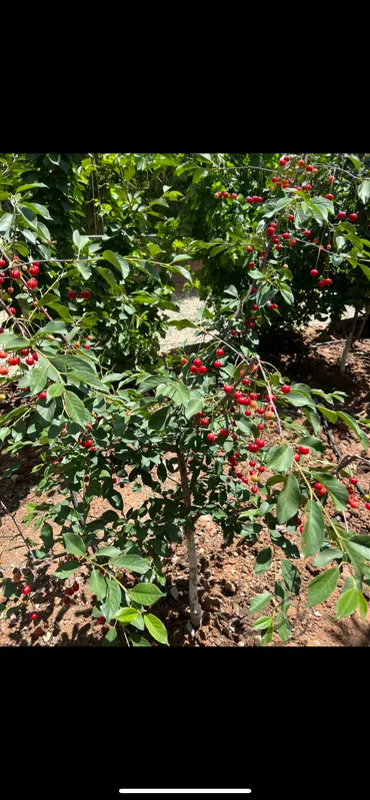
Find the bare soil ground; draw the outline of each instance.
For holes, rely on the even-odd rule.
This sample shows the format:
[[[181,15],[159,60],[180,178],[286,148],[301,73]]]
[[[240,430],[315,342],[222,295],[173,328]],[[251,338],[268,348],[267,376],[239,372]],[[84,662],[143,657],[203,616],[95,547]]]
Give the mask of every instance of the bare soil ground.
[[[258,574],[253,571],[254,555],[269,542],[266,531],[254,546],[238,538],[231,546],[225,546],[221,531],[209,516],[204,516],[197,522],[197,546],[200,563],[200,589],[204,616],[202,626],[193,639],[189,633],[186,553],[183,545],[171,546],[171,552],[165,563],[166,581],[165,596],[153,610],[167,625],[171,646],[258,646],[260,636],[252,630],[252,621],[247,612],[250,601],[255,594],[273,589],[274,571]],[[100,646],[108,629],[90,618],[92,598],[88,588],[87,570],[82,567],[77,577],[80,587],[69,606],[63,604],[63,590],[49,579],[54,567],[47,564],[38,581],[38,593],[33,605],[40,615],[36,623],[28,621],[31,602],[24,603],[22,615],[12,615],[11,607],[19,604],[19,600],[2,598],[3,612],[0,621],[0,644],[7,646],[72,646]],[[343,377],[338,370],[338,361],[343,345],[333,340],[332,344],[311,349],[310,345],[318,339],[320,332],[314,324],[305,333],[304,337],[288,335],[268,358],[294,379],[305,380],[315,387],[332,390],[336,387],[348,393],[348,397],[343,408],[353,415],[369,414],[370,388],[369,376],[370,342],[365,339],[356,344],[349,356],[347,373]],[[370,620],[362,621],[357,614],[339,622],[335,621],[335,606],[343,581],[343,577],[334,595],[325,603],[314,609],[304,608],[304,601],[293,600],[288,613],[292,628],[292,638],[285,645],[274,635],[272,646],[368,646],[370,642]],[[1,497],[21,527],[26,513],[24,504],[38,500],[34,492],[39,477],[31,472],[32,466],[38,462],[38,453],[35,449],[21,455],[23,469],[19,477],[1,482]],[[24,545],[11,518],[1,511],[0,546],[0,571],[8,577],[15,568],[24,570],[26,562]],[[343,425],[331,427],[335,440],[343,454],[362,453],[362,447],[347,428]],[[361,500],[358,509],[348,513],[349,525],[358,533],[369,533],[369,514]],[[130,485],[121,489],[125,509],[139,506],[150,490],[145,487],[136,494]],[[299,560],[294,562],[301,574],[303,592],[316,572],[310,563]],[[367,465],[362,465],[358,470],[359,480],[365,491],[369,491],[370,479]],[[109,505],[97,498],[92,508],[91,518],[98,516]],[[40,541],[38,532],[31,525],[23,532],[36,542]],[[44,499],[59,501],[58,492],[51,492]],[[2,457],[2,470],[9,466],[10,459]],[[299,533],[289,537],[299,546]],[[280,564],[277,558],[276,577],[280,577]]]

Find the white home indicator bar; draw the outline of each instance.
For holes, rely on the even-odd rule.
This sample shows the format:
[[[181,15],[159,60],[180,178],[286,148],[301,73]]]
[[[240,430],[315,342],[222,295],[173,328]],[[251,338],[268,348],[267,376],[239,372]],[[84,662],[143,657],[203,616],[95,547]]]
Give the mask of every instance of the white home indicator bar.
[[[251,793],[252,790],[248,788],[244,789],[185,789],[181,788],[177,789],[161,789],[120,789],[119,792],[123,794],[220,794],[224,795],[229,794],[244,794]]]

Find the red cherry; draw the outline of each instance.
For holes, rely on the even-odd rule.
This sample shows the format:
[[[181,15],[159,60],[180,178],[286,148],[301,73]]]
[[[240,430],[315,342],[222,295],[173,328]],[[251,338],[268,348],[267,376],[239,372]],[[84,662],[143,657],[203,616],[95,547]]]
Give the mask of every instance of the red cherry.
[[[311,165],[307,165],[306,168],[306,172],[312,172],[313,170],[313,166]]]
[[[199,370],[195,365],[191,365],[190,368],[190,372],[193,374],[198,374]]]
[[[319,288],[323,288],[325,286],[325,282],[324,280],[320,280],[318,283]]]
[[[314,484],[314,488],[318,491],[322,491],[321,490],[323,487],[321,483],[317,482]]]
[[[25,348],[21,350],[21,354],[24,356],[28,355],[30,351],[29,348]]]
[[[302,188],[306,191],[309,191],[311,188],[311,184],[304,184]]]
[[[32,278],[26,282],[27,287],[32,290],[36,288],[38,284],[38,282],[36,278]]]
[[[223,195],[224,198],[228,198],[229,197],[229,193],[228,192],[224,192]]]
[[[264,428],[264,424],[263,423],[259,423],[258,425],[257,423],[257,427],[261,432]]]
[[[19,361],[19,357],[14,357],[10,356],[8,359],[8,363],[10,366],[14,366],[18,365]]]
[[[289,156],[285,156],[284,159],[285,163],[289,163],[290,159],[290,157]]]
[[[328,182],[330,183],[334,182],[335,179],[333,175],[329,175],[328,178]]]
[[[261,465],[257,468],[260,473],[263,473],[265,470],[265,466],[263,465]]]
[[[288,385],[282,385],[281,387],[281,391],[285,394],[286,394],[290,393],[291,389],[292,388]]]
[[[71,290],[69,291],[68,292],[68,298],[72,300],[76,299],[78,294],[76,290]]]
[[[71,601],[71,597],[67,595],[65,595],[63,599],[64,599],[64,603],[65,605],[69,605]],[[66,591],[68,591],[67,589]]]
[[[246,409],[244,412],[245,416],[251,416],[252,412],[250,409]]]
[[[228,394],[232,393],[233,391],[233,387],[231,385],[225,384],[223,387],[224,392]]]
[[[356,221],[358,217],[357,213],[351,213],[349,216],[349,220],[352,222],[354,222]]]
[[[2,259],[0,259],[0,267],[6,266],[6,261]]]
[[[224,350],[222,348],[218,348],[217,350],[216,348],[216,355],[220,357],[222,357],[224,354]]]
[[[28,585],[25,585],[22,590],[22,594],[24,595],[28,595],[30,593],[31,589],[32,588]]]
[[[105,618],[104,616],[100,616],[96,618],[96,620],[97,622],[102,624],[105,623]]]
[[[80,297],[83,299],[89,299],[91,295],[90,291],[88,290],[82,290],[80,294]]]
[[[186,365],[188,363],[188,359],[187,359],[183,357],[182,359],[181,357],[181,362],[179,362],[183,365]]]
[[[233,329],[232,331],[231,329],[231,334],[232,336],[236,336],[237,335],[237,331]]]
[[[202,364],[202,360],[198,358],[196,358],[193,360],[193,364],[197,367],[200,367]]]
[[[339,211],[337,215],[337,217],[339,220],[343,220],[347,217],[346,212],[342,211]]]
[[[90,349],[91,345],[88,343],[86,343],[83,345],[84,349]]]
[[[319,274],[317,269],[312,269],[310,272],[311,277],[315,277]]]
[[[302,455],[306,455],[310,452],[310,448],[302,446],[299,446],[298,448],[298,452]]]
[[[224,437],[227,437],[229,433],[229,431],[225,428],[221,428],[219,432],[219,436],[220,435]]]
[[[370,503],[368,502],[365,503],[365,508],[368,510],[370,510]]]
[[[304,166],[305,163],[303,159],[299,159],[297,163],[300,167]]]
[[[30,619],[32,620],[36,620],[38,617],[38,613],[36,612],[31,612],[30,615]]]
[[[307,238],[309,238],[311,236],[311,232],[310,230],[306,230],[303,235]]]
[[[278,178],[275,176],[273,176],[271,180],[272,180],[273,183],[277,183],[278,182]]]
[[[253,251],[253,247],[249,246],[246,249],[248,253],[252,253]]]
[[[281,158],[280,158],[279,162],[280,166],[285,166],[285,158],[283,157]]]
[[[199,372],[200,374],[204,374],[207,373],[207,367],[204,365],[203,365],[199,367]]]
[[[288,242],[289,246],[293,247],[294,246],[296,245],[296,240],[294,238],[290,238]]]
[[[25,360],[26,365],[32,366],[34,364],[34,360],[31,356],[29,357]]]
[[[334,199],[334,195],[330,193],[329,193],[325,195],[325,198],[329,200],[329,201],[333,201]]]
[[[212,442],[216,440],[216,435],[213,433],[211,432],[207,434],[207,440]]]
[[[250,269],[255,267],[255,262],[251,261],[250,263],[249,261],[248,268],[250,268]]]
[[[209,419],[207,417],[203,417],[200,419],[200,423],[203,427],[207,427],[209,424]]]
[[[34,277],[35,277],[39,274],[40,270],[39,269],[38,263],[34,262],[28,269],[29,273]]]
[[[19,279],[21,275],[20,270],[18,269],[12,269],[10,272],[10,276],[15,279]]]
[[[294,461],[299,462],[300,460],[300,456],[299,454],[295,454],[294,457]]]
[[[233,198],[231,199],[235,199],[233,200],[237,199],[238,195],[236,193],[232,193],[231,197]]]
[[[42,399],[46,399],[47,395],[47,393],[45,392],[40,392],[39,395],[39,399],[44,400]]]
[[[358,483],[358,478],[356,477],[351,477],[349,480],[350,484],[355,485]]]
[[[282,238],[285,240],[289,239],[290,238],[290,234],[286,232],[282,234]]]
[[[17,313],[15,308],[13,307],[9,307],[8,310],[11,315],[16,315],[16,313]]]
[[[330,286],[332,284],[332,280],[330,278],[326,278],[325,280],[324,278],[323,284],[324,282],[324,286]]]
[[[217,360],[213,362],[213,366],[217,369],[221,368],[222,366],[222,362]]]

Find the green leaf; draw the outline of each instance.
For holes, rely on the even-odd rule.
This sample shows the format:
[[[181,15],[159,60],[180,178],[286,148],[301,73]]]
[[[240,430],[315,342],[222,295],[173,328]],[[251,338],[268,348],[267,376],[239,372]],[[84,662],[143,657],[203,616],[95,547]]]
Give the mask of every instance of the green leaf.
[[[350,154],[352,155],[346,154],[345,153],[345,157],[351,161],[359,173],[361,169],[361,162],[357,155]]]
[[[310,406],[314,408],[314,402],[311,398],[300,392],[292,390],[289,394],[285,395],[284,396],[285,401],[296,407]]]
[[[287,471],[293,462],[294,454],[294,449],[285,444],[281,445],[275,445],[271,447],[267,455],[266,462],[266,467],[276,472]]]
[[[174,327],[178,330],[180,331],[187,328],[193,328],[193,329],[197,328],[197,325],[192,322],[191,320],[187,319],[183,318],[185,319],[177,320],[171,320],[167,323],[169,327]]]
[[[30,371],[29,388],[30,386],[31,395],[37,394],[43,390],[47,382],[47,375],[49,367],[47,363],[45,366],[41,366],[36,368],[35,367]]]
[[[126,569],[132,572],[140,574],[145,574],[150,569],[150,565],[145,559],[140,556],[133,554],[129,554],[127,555],[121,555],[113,561],[114,566]]]
[[[368,452],[369,443],[368,438],[364,432],[361,429],[357,421],[353,417],[346,413],[341,411],[337,411],[337,416],[346,423],[351,430],[355,433],[357,437],[360,441],[366,453]]]
[[[92,273],[92,271],[91,267],[87,261],[86,259],[84,260],[79,260],[75,262],[75,265],[82,276],[85,280],[87,280],[91,277]]]
[[[98,557],[102,557],[115,558],[119,556],[121,551],[120,552],[119,548],[109,545],[98,549],[95,555]],[[118,519],[118,515],[114,515],[116,516],[114,517]],[[107,512],[110,513],[115,514],[115,512]]]
[[[248,610],[248,614],[256,613],[263,609],[267,605],[271,598],[271,593],[267,592],[256,595],[252,600],[250,606]]]
[[[65,410],[69,418],[80,425],[84,426],[88,423],[90,419],[90,415],[82,402],[75,393],[69,390],[65,390],[64,395]]]
[[[64,388],[64,384],[62,383],[53,383],[48,387],[47,392],[47,400],[50,401],[50,400],[59,396],[63,394]]]
[[[49,188],[45,185],[47,184],[35,182],[33,183],[22,184],[21,186],[17,187],[17,192],[21,192],[31,190],[29,189],[42,188]]]
[[[99,267],[97,270],[99,273],[106,281],[113,290],[117,293],[123,291],[123,287],[120,287],[117,283],[113,274],[111,270],[107,269],[108,268]],[[155,302],[155,300],[152,301]]]
[[[79,253],[82,250],[89,241],[89,237],[87,236],[81,236],[79,232],[76,229],[73,233],[73,241]]]
[[[90,576],[90,580],[89,584],[90,592],[95,595],[101,600],[106,596],[107,590],[107,582],[104,576],[97,569],[93,569]]]
[[[359,557],[362,559],[370,560],[370,536],[364,535],[353,537],[353,538],[349,540],[345,540],[343,543],[346,550],[349,555],[355,557],[353,558]]]
[[[244,433],[250,433],[251,429],[252,423],[245,418],[247,417],[241,416],[240,418],[236,420],[236,425],[238,429]]]
[[[270,627],[272,622],[272,618],[268,616],[265,616],[260,618],[252,625],[253,629],[262,630],[263,630]]]
[[[289,287],[280,287],[280,292],[285,301],[291,306],[294,302],[294,297],[293,293]]]
[[[289,640],[291,633],[289,622],[285,614],[281,612],[277,615],[276,620],[276,626],[275,624],[276,631],[280,637],[284,642]]]
[[[271,642],[273,635],[273,622],[271,619],[271,623],[269,626],[265,631],[265,632],[261,637],[261,646],[266,646]]]
[[[152,636],[157,641],[162,644],[168,645],[168,638],[167,631],[165,627],[159,618],[152,614],[146,614],[144,617],[144,623],[147,629]]]
[[[171,394],[171,398],[176,405],[183,405],[187,406],[191,397],[190,392],[187,386],[179,381],[175,385],[175,390],[173,394]]]
[[[362,202],[365,204],[367,203],[370,197],[370,179],[366,178],[368,179],[364,179],[358,189],[358,195]]]
[[[0,233],[6,233],[10,228],[12,224],[13,215],[9,213],[4,213],[0,218]]]
[[[284,524],[295,516],[299,508],[301,499],[301,494],[298,482],[297,481],[293,474],[290,474],[286,483],[282,491],[280,492],[277,503],[277,517],[279,524]]]
[[[102,258],[109,262],[119,270],[123,278],[126,279],[130,271],[130,266],[128,262],[123,258],[119,255],[109,250],[107,250],[102,253]]]
[[[138,615],[138,611],[136,608],[126,607],[120,609],[115,615],[115,619],[117,619],[120,623],[125,624],[130,624],[135,620]]]
[[[254,571],[258,574],[269,570],[271,566],[272,556],[272,552],[270,547],[264,547],[258,554],[254,566]]]
[[[201,398],[193,398],[195,399],[191,399],[185,411],[185,416],[187,420],[191,419],[195,414],[202,410],[203,406],[203,399]]]
[[[77,534],[73,533],[68,533],[63,535],[64,545],[67,553],[76,555],[81,556],[86,553],[86,547],[84,542],[81,537]]]
[[[62,580],[66,580],[80,568],[80,562],[76,560],[77,561],[69,561],[63,564],[59,565],[58,569],[54,572],[54,577]]]
[[[0,348],[3,350],[19,350],[25,348],[30,347],[30,342],[22,337],[16,336],[12,334],[4,334],[6,333],[0,335]]]
[[[344,592],[340,597],[337,603],[336,608],[336,618],[340,619],[348,616],[355,611],[358,605],[358,597],[359,593],[357,588],[351,588]]]
[[[138,604],[146,606],[150,606],[157,602],[160,598],[165,596],[158,588],[155,584],[149,583],[141,583],[136,585],[133,589],[127,591],[127,593],[132,600]]]
[[[148,422],[148,428],[154,430],[160,430],[165,427],[167,418],[169,413],[169,406],[165,406],[160,408],[151,415]]]
[[[326,473],[327,472],[314,471],[313,476],[317,481],[322,483],[329,493],[335,505],[335,509],[339,511],[343,510],[347,510],[348,492],[344,485],[335,477]]]
[[[340,571],[338,567],[332,567],[313,579],[308,587],[307,601],[306,606],[314,606],[326,600],[336,588],[340,575]]]
[[[309,500],[305,507],[306,522],[305,523],[301,539],[301,547],[302,551],[307,558],[319,550],[325,538],[325,527],[324,518],[321,506],[316,500]]]
[[[319,567],[325,566],[333,560],[338,559],[343,559],[343,552],[338,548],[327,548],[319,553],[314,560],[313,565]]]
[[[303,446],[308,447],[312,450],[319,453],[323,453],[326,449],[326,445],[324,444],[322,440],[312,436],[304,436],[297,441],[297,446]]]
[[[370,280],[370,268],[365,265],[361,262],[359,262],[359,265],[366,277]]]
[[[117,582],[112,579],[107,580],[107,592],[106,599],[104,603],[101,608],[102,613],[105,617],[108,624],[114,617],[118,610],[121,604],[121,589]]]
[[[284,582],[286,586],[289,591],[295,594],[299,594],[301,583],[301,577],[299,572],[295,566],[289,561],[281,558],[282,573]]]
[[[365,598],[362,593],[358,590],[358,606],[360,613],[362,619],[365,620],[367,615],[367,602]]]
[[[151,647],[150,643],[142,636],[138,634],[130,632],[130,638],[134,647],[141,647],[139,646]]]

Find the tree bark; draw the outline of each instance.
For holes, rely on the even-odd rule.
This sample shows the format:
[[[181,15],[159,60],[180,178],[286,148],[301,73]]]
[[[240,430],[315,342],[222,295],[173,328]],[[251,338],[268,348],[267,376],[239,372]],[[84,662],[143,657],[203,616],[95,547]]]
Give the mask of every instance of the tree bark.
[[[357,322],[358,316],[358,310],[356,308],[351,329],[347,337],[346,343],[344,347],[340,361],[340,373],[344,374],[347,361],[347,357],[351,346]]]
[[[189,593],[190,615],[190,621],[192,625],[196,629],[200,627],[202,619],[202,615],[198,597],[198,574],[197,559],[194,532],[190,525],[184,524],[184,532],[187,543],[189,570]],[[187,473],[185,461],[183,456],[179,450],[177,450],[184,504],[188,510],[191,506],[191,498]]]

